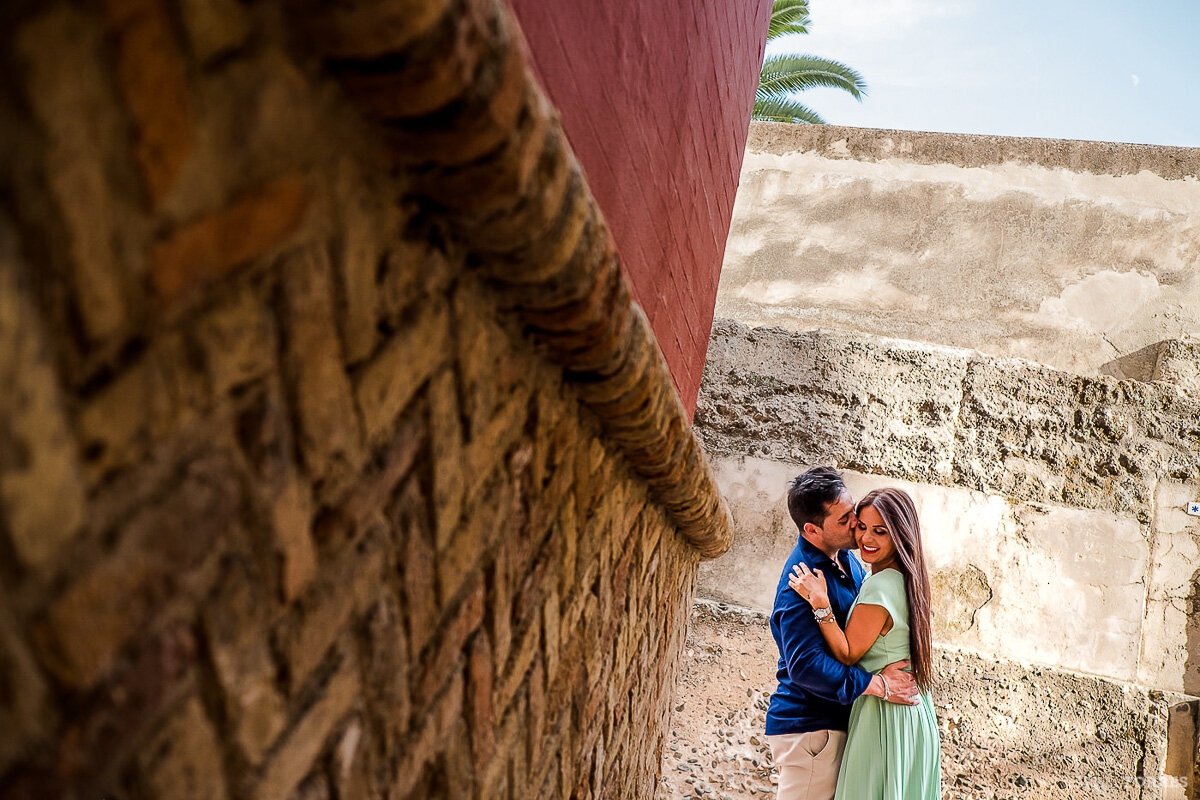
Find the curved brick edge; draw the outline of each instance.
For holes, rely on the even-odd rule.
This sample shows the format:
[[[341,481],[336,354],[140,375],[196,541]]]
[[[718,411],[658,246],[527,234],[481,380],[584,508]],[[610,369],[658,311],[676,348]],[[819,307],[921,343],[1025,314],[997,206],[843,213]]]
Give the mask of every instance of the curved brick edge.
[[[318,47],[329,67],[364,114],[382,127],[390,159],[414,179],[414,192],[465,249],[497,293],[497,301],[520,316],[530,334],[561,367],[583,403],[599,418],[606,438],[615,445],[702,558],[724,554],[733,540],[730,516],[670,378],[667,365],[643,312],[632,300],[615,245],[552,107],[532,74],[519,23],[502,0],[359,0],[334,6],[295,3],[306,38]]]

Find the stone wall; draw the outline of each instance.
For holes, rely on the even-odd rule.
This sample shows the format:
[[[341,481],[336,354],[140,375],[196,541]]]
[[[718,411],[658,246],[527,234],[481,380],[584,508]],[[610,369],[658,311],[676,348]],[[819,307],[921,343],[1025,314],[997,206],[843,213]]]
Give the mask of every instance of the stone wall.
[[[752,328],[724,319],[715,326],[696,422],[732,511],[737,535],[729,555],[701,567],[699,595],[769,612],[780,570],[797,537],[784,502],[787,481],[813,463],[838,464],[855,496],[882,485],[905,487],[918,501],[934,582],[935,642],[986,655],[1002,672],[1008,664],[1039,664],[1047,675],[1090,674],[1194,703],[1200,692],[1200,519],[1185,514],[1186,501],[1200,499],[1200,400],[1173,383],[1072,375],[1026,361],[999,359],[977,352],[849,333]],[[1187,753],[1171,780],[1187,782],[1196,750],[1195,729],[1177,727],[1172,753]],[[1097,710],[1098,727],[1112,722]]]
[[[1095,374],[1107,363],[1165,339],[1177,339],[1200,330],[1200,149],[781,124],[758,122],[751,129],[715,313],[753,325],[778,325],[794,330],[829,328],[970,348],[996,356],[1025,358],[1073,373]]]
[[[1,14],[6,64],[0,98],[0,508],[0,796],[15,798],[177,798],[634,797],[652,792],[697,564],[729,540],[723,511],[645,320],[631,303],[612,245],[545,99],[536,91],[504,5],[408,3],[397,19],[387,3],[340,4],[326,15],[277,3],[112,1],[101,4],[11,4]],[[392,104],[390,125],[380,128],[371,99]],[[365,51],[396,69],[370,68]]]

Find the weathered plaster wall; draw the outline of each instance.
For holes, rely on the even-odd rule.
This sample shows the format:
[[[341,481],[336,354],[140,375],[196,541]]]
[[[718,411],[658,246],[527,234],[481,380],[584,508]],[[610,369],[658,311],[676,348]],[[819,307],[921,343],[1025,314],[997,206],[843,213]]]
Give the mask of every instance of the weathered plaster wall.
[[[1200,331],[1200,149],[756,123],[752,124],[715,313],[753,325],[778,325],[794,330],[834,328],[976,349],[993,355],[1021,357],[1079,374],[1095,374],[1104,364],[1159,341]]]

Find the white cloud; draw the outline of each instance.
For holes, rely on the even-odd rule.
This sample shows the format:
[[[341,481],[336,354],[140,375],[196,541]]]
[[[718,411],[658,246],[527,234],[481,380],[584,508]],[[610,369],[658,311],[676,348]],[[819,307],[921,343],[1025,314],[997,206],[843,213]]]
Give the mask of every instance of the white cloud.
[[[1131,78],[1133,86],[1136,87],[1140,84],[1140,77],[1136,74],[1131,74]]]
[[[975,43],[965,44],[958,29],[976,17],[986,16],[987,9],[976,0],[815,0],[810,4],[813,21],[810,35],[786,38],[770,48],[769,52],[805,52],[843,61],[861,72],[867,80],[870,94],[888,87],[895,89],[938,89],[977,88],[1000,80],[994,65],[1003,54],[992,45]]]
[[[826,0],[811,4],[814,30],[836,30],[844,37],[862,40],[885,41],[901,38],[909,31],[932,20],[960,16],[967,11],[966,0]]]

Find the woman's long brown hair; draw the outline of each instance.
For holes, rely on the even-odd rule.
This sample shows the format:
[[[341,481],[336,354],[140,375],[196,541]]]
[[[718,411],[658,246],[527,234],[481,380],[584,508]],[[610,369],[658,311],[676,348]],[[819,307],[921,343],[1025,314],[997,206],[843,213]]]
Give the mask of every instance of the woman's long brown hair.
[[[895,547],[898,565],[904,577],[909,613],[911,667],[915,681],[922,690],[928,690],[932,683],[931,597],[930,582],[922,545],[920,525],[915,504],[910,496],[901,489],[885,488],[872,491],[862,498],[856,506],[856,515],[865,507],[873,507],[881,516]]]

